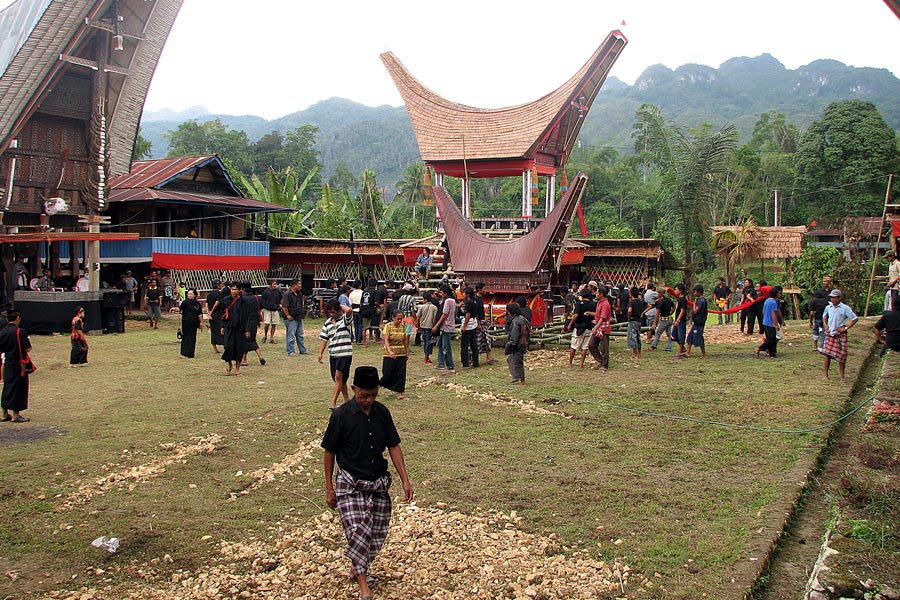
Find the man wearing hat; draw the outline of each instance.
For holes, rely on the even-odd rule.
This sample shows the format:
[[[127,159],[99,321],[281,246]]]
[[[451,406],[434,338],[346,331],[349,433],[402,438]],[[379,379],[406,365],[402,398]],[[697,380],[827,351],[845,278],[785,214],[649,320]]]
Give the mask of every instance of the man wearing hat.
[[[407,474],[399,437],[389,409],[376,400],[379,389],[379,377],[377,369],[371,366],[356,367],[352,384],[353,398],[333,411],[321,444],[324,451],[324,467],[326,479],[326,504],[338,511],[347,541],[345,553],[352,563],[350,575],[359,584],[362,600],[372,600],[370,585],[375,582],[368,574],[371,563],[382,547],[387,535],[391,513],[390,485],[392,480],[384,454],[386,448],[402,483],[405,503],[411,501],[414,493]],[[335,475],[335,460],[339,466]]]
[[[896,254],[893,250],[889,250],[884,254],[885,259],[889,261],[889,265],[888,282],[886,286],[886,291],[884,311],[886,312],[897,309],[898,294],[900,296],[900,260],[898,260]]]
[[[858,317],[851,308],[842,302],[842,291],[834,288],[829,294],[830,305],[825,308],[823,316],[823,326],[826,337],[824,345],[818,350],[825,356],[824,375],[828,380],[831,360],[837,360],[839,366],[841,381],[845,381],[844,373],[846,360],[848,355],[848,340],[847,331],[858,321]]]

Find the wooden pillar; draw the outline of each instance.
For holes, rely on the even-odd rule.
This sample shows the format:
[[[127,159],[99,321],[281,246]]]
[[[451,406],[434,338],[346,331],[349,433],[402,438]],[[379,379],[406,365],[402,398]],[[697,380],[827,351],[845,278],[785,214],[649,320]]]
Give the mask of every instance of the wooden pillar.
[[[555,206],[556,180],[555,174],[549,177],[547,186],[546,195],[545,218],[551,213]]]
[[[531,171],[527,170],[523,172],[523,218],[531,218],[533,214],[532,207],[532,190]]]
[[[100,290],[100,241],[88,241],[86,244],[86,269],[89,282],[89,291],[95,292]],[[100,220],[98,215],[91,215],[88,229],[90,233],[100,233]]]
[[[443,178],[443,174],[435,172],[435,180],[434,185],[441,187],[444,185]],[[438,221],[442,219],[439,208],[437,202],[435,202],[435,216]]]
[[[77,280],[80,274],[79,263],[79,243],[76,241],[69,241],[69,266],[70,274],[73,279]]]

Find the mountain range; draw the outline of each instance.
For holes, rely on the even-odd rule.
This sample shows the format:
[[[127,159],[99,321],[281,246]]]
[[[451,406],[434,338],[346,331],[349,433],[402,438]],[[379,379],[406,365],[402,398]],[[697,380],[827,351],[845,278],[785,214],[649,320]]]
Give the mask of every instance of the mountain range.
[[[748,140],[754,125],[762,113],[772,110],[780,111],[801,130],[820,117],[826,105],[839,100],[858,99],[872,101],[893,129],[900,130],[900,80],[886,69],[848,66],[833,60],[818,60],[791,71],[768,53],[753,58],[743,57],[729,59],[717,68],[695,64],[686,64],[673,70],[662,65],[649,66],[631,87],[613,76],[608,79],[588,114],[579,137],[579,143],[589,146],[611,146],[627,152],[632,146],[631,131],[636,109],[645,102],[657,105],[665,115],[680,125],[690,127],[704,123],[718,127],[729,122],[737,126],[743,140]],[[340,98],[329,98],[300,111],[272,120],[250,115],[212,115],[203,107],[193,107],[178,113],[167,109],[142,114],[142,135],[151,142],[154,159],[165,156],[169,147],[164,134],[177,128],[181,122],[194,119],[200,122],[218,119],[232,129],[244,130],[252,142],[272,131],[286,132],[304,124],[313,124],[321,129],[316,139],[323,166],[323,179],[327,179],[342,159],[354,174],[372,168],[378,175],[379,184],[391,186],[400,178],[404,167],[419,157],[413,130],[404,107],[381,106],[371,107]]]

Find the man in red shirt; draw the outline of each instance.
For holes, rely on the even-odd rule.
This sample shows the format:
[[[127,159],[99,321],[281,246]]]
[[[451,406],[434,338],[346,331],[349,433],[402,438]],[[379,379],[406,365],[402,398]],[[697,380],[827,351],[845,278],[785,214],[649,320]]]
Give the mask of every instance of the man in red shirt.
[[[599,368],[603,371],[607,370],[609,366],[609,336],[611,332],[612,319],[612,309],[607,297],[608,291],[605,285],[600,285],[597,291],[597,305],[595,311],[595,325],[592,331],[588,349],[598,365],[594,368]]]

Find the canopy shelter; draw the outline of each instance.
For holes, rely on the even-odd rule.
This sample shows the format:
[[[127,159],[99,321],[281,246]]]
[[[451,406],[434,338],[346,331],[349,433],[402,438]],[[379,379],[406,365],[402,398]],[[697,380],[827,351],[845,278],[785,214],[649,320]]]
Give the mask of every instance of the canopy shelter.
[[[537,204],[538,177],[547,177],[546,215],[553,211],[556,189],[556,171],[565,165],[588,111],[627,41],[620,31],[612,31],[590,58],[569,80],[552,92],[534,101],[517,106],[495,109],[481,109],[453,102],[443,98],[420,83],[391,52],[383,53],[381,58],[403,98],[413,126],[422,158],[436,172],[435,186],[443,186],[443,175],[463,178],[461,205],[464,218],[471,218],[469,183],[470,178],[521,176],[523,181],[523,217],[532,217],[532,204]]]

